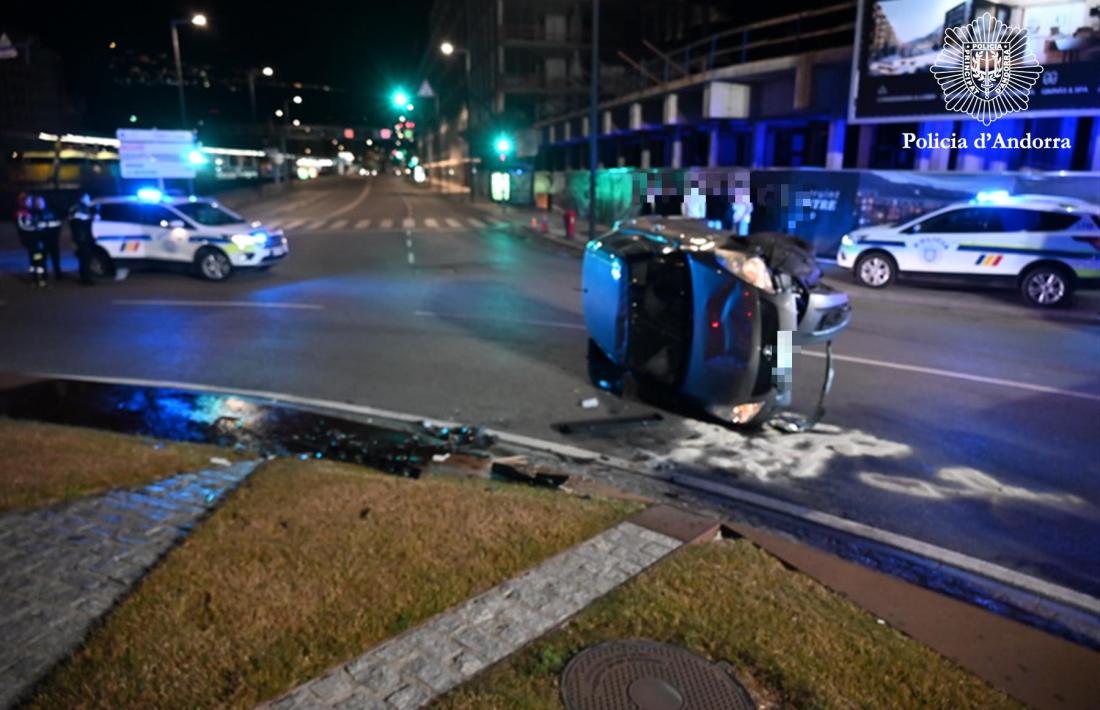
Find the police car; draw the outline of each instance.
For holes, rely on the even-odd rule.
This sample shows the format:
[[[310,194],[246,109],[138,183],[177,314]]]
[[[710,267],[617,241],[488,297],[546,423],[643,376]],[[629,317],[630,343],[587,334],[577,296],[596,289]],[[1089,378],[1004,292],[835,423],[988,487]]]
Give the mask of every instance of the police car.
[[[105,197],[94,200],[92,230],[96,247],[90,264],[94,274],[109,277],[119,267],[149,263],[190,267],[200,276],[211,281],[224,281],[238,268],[264,268],[287,257],[288,247],[282,231],[265,229],[259,222],[248,223],[245,219],[211,199],[192,196],[170,196],[153,189],[142,189],[134,196]]]
[[[1100,286],[1100,206],[1077,199],[1043,195],[1010,195],[1006,192],[980,193],[974,200],[953,204],[899,225],[882,225],[861,229],[844,236],[836,258],[839,266],[852,270],[856,281],[871,288],[885,288],[900,275],[934,275],[1018,288],[1027,303],[1044,308],[1067,304],[1075,288]]]

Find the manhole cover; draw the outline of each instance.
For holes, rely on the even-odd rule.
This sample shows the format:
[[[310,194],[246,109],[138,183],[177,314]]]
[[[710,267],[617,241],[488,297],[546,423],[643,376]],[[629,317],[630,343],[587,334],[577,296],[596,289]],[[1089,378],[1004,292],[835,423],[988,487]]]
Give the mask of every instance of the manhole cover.
[[[722,667],[680,647],[646,640],[612,641],[588,648],[576,655],[563,671],[561,686],[562,701],[568,710],[753,710],[754,704],[746,691]]]

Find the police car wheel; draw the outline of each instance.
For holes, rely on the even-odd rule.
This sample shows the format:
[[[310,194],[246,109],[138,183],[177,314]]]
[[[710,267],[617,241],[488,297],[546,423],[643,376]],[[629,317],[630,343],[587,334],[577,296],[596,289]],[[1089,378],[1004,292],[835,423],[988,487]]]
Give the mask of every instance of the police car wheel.
[[[200,251],[196,256],[196,264],[200,275],[205,279],[211,281],[221,281],[226,279],[232,274],[232,265],[227,255],[219,249],[207,248]]]
[[[1045,308],[1050,308],[1062,306],[1068,303],[1072,290],[1072,283],[1066,271],[1056,266],[1039,266],[1027,272],[1021,280],[1021,292],[1024,299],[1029,305]]]
[[[107,252],[101,248],[96,248],[91,255],[89,262],[89,269],[94,277],[103,278],[113,278],[115,271],[113,261]]]
[[[860,256],[854,267],[854,275],[859,284],[872,288],[883,288],[892,283],[896,276],[897,270],[896,264],[890,256],[881,252],[873,252]]]

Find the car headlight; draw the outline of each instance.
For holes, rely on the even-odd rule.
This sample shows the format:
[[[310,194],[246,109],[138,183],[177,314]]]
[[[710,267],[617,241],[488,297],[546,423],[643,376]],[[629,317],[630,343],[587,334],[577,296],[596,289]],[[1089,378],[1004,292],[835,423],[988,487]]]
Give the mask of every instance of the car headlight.
[[[844,246],[853,246],[855,243],[849,234],[844,234],[841,239],[841,244]]]
[[[233,244],[242,249],[253,248],[263,244],[266,240],[266,236],[262,235],[242,234],[233,234],[230,238]]]
[[[759,256],[751,256],[742,252],[723,249],[715,249],[715,255],[720,265],[732,274],[753,286],[769,293],[774,293],[775,291],[771,273],[764,261]]]

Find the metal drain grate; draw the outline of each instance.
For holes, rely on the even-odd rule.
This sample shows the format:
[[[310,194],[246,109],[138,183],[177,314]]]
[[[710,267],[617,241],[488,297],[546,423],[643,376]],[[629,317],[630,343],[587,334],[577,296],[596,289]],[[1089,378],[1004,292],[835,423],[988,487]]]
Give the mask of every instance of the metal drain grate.
[[[575,656],[563,671],[561,682],[561,696],[566,710],[754,710],[754,703],[743,687],[722,667],[680,647],[647,640],[628,640],[604,643],[586,649]]]

